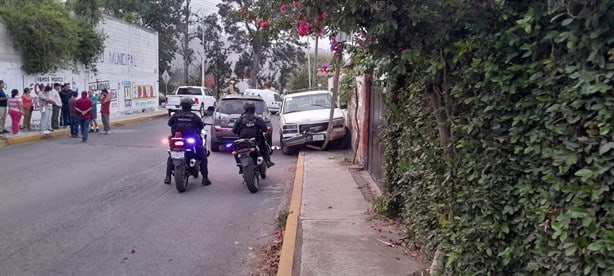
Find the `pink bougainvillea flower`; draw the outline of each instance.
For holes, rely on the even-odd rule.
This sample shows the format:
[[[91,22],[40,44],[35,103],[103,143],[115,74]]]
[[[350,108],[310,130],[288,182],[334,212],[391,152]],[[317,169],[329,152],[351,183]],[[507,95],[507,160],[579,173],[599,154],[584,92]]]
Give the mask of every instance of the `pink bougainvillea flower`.
[[[270,24],[268,23],[270,22],[264,21],[260,23],[260,27],[263,29],[264,29],[268,28]]]
[[[300,23],[299,24],[297,28],[297,33],[298,31],[299,36],[303,36],[308,35],[311,31],[311,29],[307,21],[303,20],[302,20],[298,22]]]
[[[299,7],[300,5],[300,3],[295,1],[294,3],[293,1],[293,6],[295,9]]]
[[[321,68],[323,72],[327,72],[328,70],[328,65],[327,64],[323,64],[321,67]]]
[[[323,19],[327,18],[328,14],[325,12],[324,11],[321,15],[322,19]]]
[[[281,13],[285,13],[286,9],[286,6],[285,5],[281,5],[280,10]]]

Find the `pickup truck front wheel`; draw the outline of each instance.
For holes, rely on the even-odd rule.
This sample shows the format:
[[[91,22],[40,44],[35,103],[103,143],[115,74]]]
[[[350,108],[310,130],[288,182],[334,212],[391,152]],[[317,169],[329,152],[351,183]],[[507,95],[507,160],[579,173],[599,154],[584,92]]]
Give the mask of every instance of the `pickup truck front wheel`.
[[[292,155],[295,153],[296,149],[295,147],[285,145],[282,140],[282,137],[280,133],[280,145],[282,153],[282,154],[287,155]]]

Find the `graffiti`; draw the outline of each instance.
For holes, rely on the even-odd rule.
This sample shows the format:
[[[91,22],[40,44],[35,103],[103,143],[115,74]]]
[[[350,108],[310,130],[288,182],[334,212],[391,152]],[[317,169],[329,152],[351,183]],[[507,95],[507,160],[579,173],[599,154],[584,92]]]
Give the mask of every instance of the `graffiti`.
[[[39,83],[64,83],[64,77],[60,76],[38,76],[40,77],[36,77],[36,82]]]
[[[127,80],[125,80],[121,82],[121,85],[123,88],[124,102],[124,106],[127,107],[131,107],[132,105],[132,82]]]
[[[107,80],[103,81],[90,82],[88,85],[88,88],[93,91],[98,92],[102,91],[104,89],[110,90],[110,82]]]
[[[151,108],[157,106],[157,101],[154,99],[147,99],[145,100],[138,100],[133,102],[134,104],[134,108]]]
[[[133,87],[133,91],[132,98],[140,99],[147,98],[153,98],[155,97],[154,93],[154,89],[153,85],[136,85]]]
[[[107,62],[110,64],[126,66],[136,67],[136,60],[134,56],[126,53],[115,52],[111,51],[107,51],[105,57],[105,53],[100,53],[98,56],[98,63],[99,63],[103,64]]]

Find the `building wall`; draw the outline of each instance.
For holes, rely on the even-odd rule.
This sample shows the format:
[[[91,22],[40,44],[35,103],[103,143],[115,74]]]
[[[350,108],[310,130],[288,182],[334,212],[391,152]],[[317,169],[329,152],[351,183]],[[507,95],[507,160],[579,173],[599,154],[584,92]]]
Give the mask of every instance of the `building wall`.
[[[6,27],[0,22],[0,79],[6,82],[5,92],[9,93],[13,89],[19,89],[21,93],[25,87],[33,87],[39,83],[48,84],[57,83],[71,83],[71,89],[80,91],[92,88],[98,94],[103,88],[107,88],[113,97],[111,108],[111,116],[129,113],[140,112],[145,109],[152,109],[158,106],[158,33],[110,16],[103,16],[98,28],[105,36],[105,48],[98,58],[96,66],[96,72],[79,67],[75,70],[60,70],[46,74],[34,75],[27,74],[21,70],[21,57],[14,48]],[[33,124],[37,124],[41,114],[35,110],[33,114]],[[10,123],[10,119],[7,119],[7,127]]]

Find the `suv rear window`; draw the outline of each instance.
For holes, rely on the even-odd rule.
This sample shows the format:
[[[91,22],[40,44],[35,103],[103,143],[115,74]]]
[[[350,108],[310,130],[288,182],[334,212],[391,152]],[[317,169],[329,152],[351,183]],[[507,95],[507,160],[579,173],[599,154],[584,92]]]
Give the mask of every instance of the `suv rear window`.
[[[200,97],[201,93],[202,93],[200,88],[179,88],[176,93],[176,95],[199,95]]]
[[[243,106],[245,102],[253,102],[256,107],[256,114],[261,114],[265,112],[266,108],[265,102],[261,100],[245,99],[225,99],[227,100],[222,100],[218,108],[218,112],[225,114],[242,114],[244,111]]]

